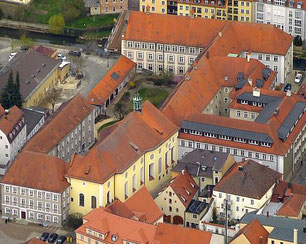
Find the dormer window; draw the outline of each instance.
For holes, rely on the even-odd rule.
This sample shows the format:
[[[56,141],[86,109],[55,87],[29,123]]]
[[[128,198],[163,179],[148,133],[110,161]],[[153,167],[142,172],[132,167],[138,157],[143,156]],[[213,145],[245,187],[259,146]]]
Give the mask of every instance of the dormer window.
[[[193,188],[195,188],[195,186],[191,181],[190,184],[192,187]]]
[[[186,202],[186,199],[182,196],[180,194],[181,199],[185,202]]]
[[[186,188],[185,190],[188,195],[192,195],[191,194]]]

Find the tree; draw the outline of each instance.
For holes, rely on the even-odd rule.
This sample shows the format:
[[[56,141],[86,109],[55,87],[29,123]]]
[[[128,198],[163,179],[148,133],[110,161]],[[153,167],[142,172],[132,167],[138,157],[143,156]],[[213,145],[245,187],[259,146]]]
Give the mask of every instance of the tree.
[[[59,102],[60,99],[62,94],[62,90],[61,88],[57,88],[53,87],[55,88],[50,88],[46,93],[45,98],[49,104],[50,103],[52,106],[52,112],[54,112],[54,108],[56,103]]]
[[[9,75],[8,81],[6,85],[1,92],[1,103],[3,107],[3,108],[8,109],[15,105],[19,107],[23,106],[22,105],[22,97],[20,93],[19,78],[19,73],[18,76],[18,86],[17,84],[17,80],[15,83],[14,81],[13,72],[11,71]]]
[[[117,103],[115,104],[114,113],[115,117],[119,120],[122,120],[124,117],[124,105],[121,103]]]
[[[55,15],[51,17],[50,16],[49,23],[49,31],[54,34],[62,34],[64,30],[65,25],[65,21],[64,17],[60,14],[59,15]]]
[[[24,33],[20,38],[19,40],[13,40],[12,42],[12,46],[11,44],[12,49],[19,49],[21,47],[29,48],[33,46],[34,44],[33,40],[30,38],[26,37],[26,36]]]
[[[295,46],[302,46],[303,44],[301,37],[301,36],[298,35],[294,38],[293,43]]]

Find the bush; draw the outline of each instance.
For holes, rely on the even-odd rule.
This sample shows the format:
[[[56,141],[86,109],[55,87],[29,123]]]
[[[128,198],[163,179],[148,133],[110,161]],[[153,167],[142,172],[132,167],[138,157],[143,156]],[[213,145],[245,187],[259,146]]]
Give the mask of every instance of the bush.
[[[293,41],[293,44],[296,46],[302,46],[303,44],[301,37],[301,35],[300,37],[299,35],[295,37]]]
[[[128,100],[130,96],[130,92],[128,91],[124,93],[122,97],[123,100],[126,101]]]
[[[130,81],[129,84],[129,88],[131,89],[135,88],[136,85],[134,81]]]
[[[65,223],[65,227],[66,225],[67,227],[72,229],[76,229],[82,225],[83,223],[82,216],[83,218],[82,214],[78,213],[73,214],[69,215]]]

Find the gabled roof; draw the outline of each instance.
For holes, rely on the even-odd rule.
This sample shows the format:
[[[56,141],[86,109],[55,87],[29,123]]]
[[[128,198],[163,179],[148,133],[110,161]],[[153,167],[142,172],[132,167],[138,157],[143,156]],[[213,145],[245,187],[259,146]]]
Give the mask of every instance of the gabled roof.
[[[172,180],[171,180],[169,185],[175,193],[183,205],[184,205],[186,209],[197,192],[199,188],[195,181],[193,179],[188,173],[189,172],[183,172],[179,174]]]
[[[122,173],[146,152],[156,148],[168,139],[178,131],[178,129],[173,123],[148,101],[143,103],[142,113],[134,112],[129,113],[126,118],[119,122],[115,128],[101,141],[96,146],[92,148],[86,156],[76,155],[72,161],[68,170],[67,177],[81,179],[99,183],[103,183],[113,175],[117,173]]]
[[[306,201],[306,195],[297,194],[293,194],[285,201],[281,208],[277,211],[276,215],[278,216],[293,217],[297,218],[303,210],[304,205]]]
[[[0,104],[0,129],[5,135],[9,136],[9,135],[13,130],[16,126],[19,121],[20,121],[24,114],[23,113],[17,106],[13,106],[12,109],[11,107],[6,115],[5,112],[2,106]],[[24,124],[23,122],[22,126],[19,126],[19,130],[21,130],[23,128]],[[10,137],[7,138],[9,139],[7,140],[12,141]],[[16,136],[17,136],[19,132],[18,130]]]
[[[65,137],[80,123],[92,113],[93,107],[79,94],[78,94],[68,101],[62,104],[54,114],[48,119],[44,125],[40,130],[25,146],[25,150],[44,153],[48,153]]]
[[[269,233],[261,224],[257,219],[253,219],[252,221],[240,230],[239,231],[234,237],[232,240],[233,241],[240,236],[243,235],[247,238],[250,244],[266,244],[268,240]]]
[[[267,192],[276,182],[277,180],[281,178],[281,174],[271,169],[252,160],[247,160],[235,164],[226,174],[216,186],[215,185],[214,191],[226,193],[239,196],[247,197],[255,199],[261,199]]]
[[[163,214],[157,205],[154,200],[145,186],[143,186],[124,202],[124,204],[136,214],[139,213],[144,215],[144,222],[153,224],[160,219],[163,215]]]
[[[102,79],[90,92],[88,96],[88,102],[93,105],[97,105],[102,106],[116,89],[125,79],[131,71],[135,68],[136,64],[125,56],[121,55],[117,62],[114,65]]]
[[[65,178],[64,175],[67,168],[66,163],[62,160],[56,157],[50,155],[39,153],[26,151],[22,151],[17,157],[10,168],[1,181],[1,183],[41,190],[61,193],[70,185]]]

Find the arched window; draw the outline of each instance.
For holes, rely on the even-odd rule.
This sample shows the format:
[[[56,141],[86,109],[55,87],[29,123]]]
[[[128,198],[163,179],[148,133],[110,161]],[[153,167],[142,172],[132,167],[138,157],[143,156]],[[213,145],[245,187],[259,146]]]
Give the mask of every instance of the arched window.
[[[108,205],[111,201],[110,196],[110,191],[108,191],[107,194],[107,203]]]
[[[79,196],[79,206],[83,206],[84,208],[84,194],[80,193]]]
[[[94,208],[92,209],[96,208],[96,198],[97,197],[93,196],[91,198],[91,208]]]

